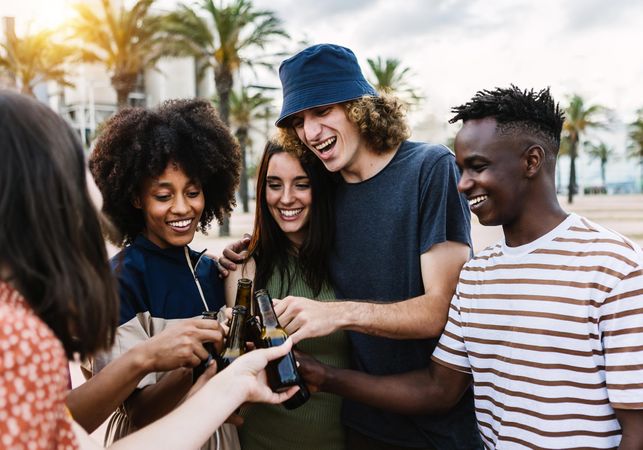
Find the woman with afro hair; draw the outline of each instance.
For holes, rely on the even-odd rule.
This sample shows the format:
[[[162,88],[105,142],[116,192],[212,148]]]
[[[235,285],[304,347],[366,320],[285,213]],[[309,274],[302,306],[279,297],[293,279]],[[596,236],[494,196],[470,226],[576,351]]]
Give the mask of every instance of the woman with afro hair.
[[[120,307],[119,325],[113,348],[108,352],[94,358],[91,364],[93,374],[138,343],[149,339],[177,321],[198,316],[204,311],[215,311],[225,304],[223,287],[214,261],[188,247],[198,229],[205,231],[215,217],[219,223],[235,204],[235,190],[239,181],[240,155],[238,147],[229,131],[208,102],[196,99],[167,101],[156,109],[131,108],[123,110],[110,119],[98,139],[88,165],[104,198],[103,211],[121,234],[114,243],[123,249],[110,260],[119,281]],[[137,388],[111,418],[106,436],[106,444],[144,426],[171,411],[183,398],[192,384],[192,369],[181,368],[170,372],[149,374],[138,384]]]

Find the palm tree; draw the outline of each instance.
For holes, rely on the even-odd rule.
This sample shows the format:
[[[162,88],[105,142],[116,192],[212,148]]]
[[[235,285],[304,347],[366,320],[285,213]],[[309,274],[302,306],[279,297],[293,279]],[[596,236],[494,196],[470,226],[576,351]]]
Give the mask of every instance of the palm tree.
[[[281,20],[277,18],[273,12],[265,10],[255,10],[251,0],[232,0],[226,4],[221,0],[215,4],[214,0],[198,0],[196,7],[207,14],[207,20],[199,16],[195,9],[181,4],[178,11],[169,14],[165,22],[165,29],[170,33],[184,36],[187,40],[174,48],[176,54],[187,53],[194,55],[201,62],[201,74],[209,67],[213,68],[220,118],[229,125],[230,107],[230,97],[235,77],[242,65],[251,66],[257,64],[272,66],[260,57],[250,58],[247,52],[254,49],[263,50],[275,37],[289,37],[282,27]]]
[[[23,37],[18,37],[12,33],[7,33],[4,43],[0,43],[1,54],[0,55],[0,66],[10,77],[16,81],[22,93],[34,97],[33,89],[36,85],[48,81],[54,81],[65,86],[72,86],[66,78],[65,65],[74,59],[75,49],[69,46],[61,44],[55,42],[55,32],[50,30],[43,30],[32,34],[27,32]]]
[[[164,47],[168,44],[169,36],[163,33],[162,18],[149,12],[155,0],[136,0],[131,8],[127,8],[123,0],[101,0],[101,8],[97,9],[84,3],[79,3],[74,6],[77,16],[69,23],[72,33],[82,46],[81,58],[85,62],[96,62],[104,65],[111,74],[110,81],[117,95],[117,106],[119,110],[128,105],[128,95],[134,90],[138,76],[146,68],[153,67],[164,54]]]
[[[373,76],[369,81],[376,89],[379,93],[391,93],[400,97],[410,105],[416,105],[424,98],[416,92],[418,91],[410,84],[409,79],[411,72],[411,68],[402,66],[401,61],[395,58],[388,58],[384,59],[379,56],[375,59],[366,59]]]
[[[213,68],[215,85],[217,94],[219,115],[226,124],[230,125],[230,99],[235,77],[242,65],[252,66],[258,64],[270,67],[270,63],[255,55],[251,59],[248,50],[263,50],[276,37],[288,37],[280,21],[273,12],[266,10],[255,10],[251,0],[231,0],[224,5],[224,1],[220,0],[217,4],[212,0],[199,0],[196,5],[198,9],[206,13],[208,20],[201,18],[193,8],[183,5],[175,12],[168,15],[165,21],[165,29],[171,34],[185,37],[185,42],[174,46],[173,54],[193,54],[200,63],[201,76],[209,66]],[[229,236],[229,221],[226,219],[219,230],[219,236]]]
[[[628,156],[637,159],[640,167],[640,188],[643,193],[643,107],[637,111],[637,116],[636,120],[629,124],[629,131],[628,136],[630,140],[628,147]]]
[[[568,188],[568,203],[572,204],[576,186],[576,177],[575,162],[578,155],[578,144],[582,135],[592,128],[601,128],[607,126],[607,120],[605,116],[609,110],[600,105],[591,105],[587,106],[584,99],[578,95],[573,95],[566,111],[566,116],[563,128],[565,136],[569,141],[570,172]]]
[[[561,137],[560,141],[559,150],[557,155],[556,172],[556,189],[557,193],[561,192],[562,188],[562,171],[560,167],[559,161],[561,156],[569,156],[570,152],[570,140],[568,135],[565,132]]]
[[[244,212],[249,212],[248,197],[248,192],[247,147],[252,143],[248,133],[257,119],[265,119],[269,106],[272,102],[272,98],[266,97],[260,92],[250,95],[246,86],[237,91],[231,91],[230,102],[230,116],[232,124],[235,128],[235,135],[239,143],[241,154],[242,164],[240,186],[240,195]]]
[[[597,143],[589,142],[585,142],[584,146],[587,150],[588,156],[592,159],[597,159],[600,161],[601,173],[602,186],[606,188],[606,178],[605,171],[607,162],[610,157],[614,154],[614,150],[603,142]]]

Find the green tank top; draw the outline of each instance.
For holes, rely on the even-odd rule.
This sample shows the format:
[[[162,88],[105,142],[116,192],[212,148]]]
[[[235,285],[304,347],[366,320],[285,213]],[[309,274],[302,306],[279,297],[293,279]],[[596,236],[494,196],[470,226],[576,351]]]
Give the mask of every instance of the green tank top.
[[[238,429],[242,450],[345,450],[345,434],[341,419],[341,397],[327,393],[314,393],[305,404],[295,410],[287,410],[281,405],[254,404],[242,408],[241,414],[244,418],[244,424]],[[303,340],[296,345],[298,349],[311,355],[325,364],[342,368],[350,368],[350,344],[345,333],[341,331],[322,337]],[[287,295],[314,298],[312,290],[305,282],[299,273],[296,274]],[[277,299],[281,289],[280,277],[274,272],[267,285],[268,291]],[[333,288],[326,284],[315,299],[319,301],[328,301],[335,298]]]

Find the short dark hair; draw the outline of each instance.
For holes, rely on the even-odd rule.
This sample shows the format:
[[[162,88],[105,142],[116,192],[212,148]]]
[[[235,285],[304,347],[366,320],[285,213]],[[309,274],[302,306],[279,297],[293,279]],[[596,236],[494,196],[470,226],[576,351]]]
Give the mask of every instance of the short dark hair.
[[[160,176],[170,162],[174,162],[191,178],[201,183],[206,204],[199,225],[204,232],[215,217],[221,223],[226,213],[232,211],[235,204],[235,192],[240,176],[240,153],[237,143],[210,103],[201,99],[167,101],[156,109],[132,108],[124,109],[109,120],[97,141],[90,158],[89,167],[104,198],[103,210],[122,235],[122,241],[114,244],[121,245],[131,243],[145,227],[142,211],[134,207],[133,200],[138,197],[145,180]]]
[[[111,347],[118,322],[118,300],[115,280],[111,275],[96,209],[90,198],[86,182],[86,168],[82,146],[74,132],[61,118],[46,106],[28,97],[0,90],[0,217],[0,265],[9,268],[9,279],[35,312],[52,330],[62,343],[68,358],[77,352],[81,357]]]
[[[295,274],[292,270],[299,271],[315,295],[319,294],[324,284],[330,282],[329,267],[329,260],[334,238],[334,182],[331,175],[323,166],[320,160],[310,152],[299,154],[291,153],[301,164],[311,183],[312,199],[308,229],[305,240],[297,253],[293,246],[270,213],[266,199],[267,170],[270,160],[275,154],[286,152],[283,147],[273,142],[267,142],[258,170],[256,195],[257,203],[255,213],[254,230],[249,249],[250,256],[254,258],[256,263],[255,282],[256,289],[265,288],[268,281],[275,271],[279,272],[282,292],[272,294],[282,296],[289,291],[290,284]],[[288,263],[293,256],[297,265],[292,269]]]
[[[472,99],[463,105],[453,107],[452,112],[456,115],[448,121],[453,124],[459,120],[465,121],[490,117],[494,118],[498,125],[498,130],[503,133],[526,132],[540,137],[544,140],[543,144],[550,153],[557,154],[560,143],[560,139],[564,118],[563,112],[551,96],[549,88],[543,89],[537,92],[533,90],[522,90],[512,84],[509,88],[500,88],[478,91]]]
[[[410,132],[406,118],[406,106],[396,97],[389,94],[382,94],[378,96],[365,96],[358,99],[340,103],[345,110],[348,120],[357,125],[359,131],[373,151],[377,153],[384,153],[393,149],[410,136]],[[287,119],[279,130],[281,144],[289,151],[304,152],[308,149],[299,139],[296,132],[292,127],[292,119]]]

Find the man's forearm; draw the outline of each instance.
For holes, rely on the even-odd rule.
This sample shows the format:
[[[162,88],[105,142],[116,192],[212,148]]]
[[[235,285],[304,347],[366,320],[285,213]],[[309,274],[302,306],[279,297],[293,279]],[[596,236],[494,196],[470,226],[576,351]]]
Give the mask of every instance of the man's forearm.
[[[370,406],[400,414],[409,415],[442,413],[448,411],[455,405],[469,385],[469,379],[467,375],[451,371],[439,365],[438,369],[456,373],[453,383],[445,383],[447,377],[435,376],[435,370],[428,368],[396,375],[376,376],[353,370],[335,368],[326,366],[324,381],[320,387],[322,391],[333,393]]]
[[[447,321],[449,306],[455,291],[460,271],[469,256],[469,247],[464,243],[446,241],[434,245],[420,256],[422,277],[425,293],[419,296],[394,303],[382,304],[372,303],[348,305],[349,325],[344,328],[374,335],[398,339],[426,338],[439,337]]]
[[[409,339],[432,338],[439,337],[445,326],[448,315],[448,309],[443,306],[448,304],[451,298],[434,298],[429,293],[410,299],[392,303],[379,303],[356,301],[337,302],[331,305],[341,310],[339,314],[344,316],[345,320],[341,322],[340,328],[394,339]]]
[[[124,402],[135,389],[137,385],[149,371],[148,365],[143,355],[135,351],[129,351],[108,364],[105,368],[81,385],[69,392],[66,401],[68,407],[73,417],[89,434],[101,425],[118,406]]]
[[[418,297],[394,303],[376,303],[367,301],[341,300],[333,302],[322,302],[299,297],[288,297],[276,303],[275,308],[280,322],[296,342],[313,337],[324,336],[338,330],[349,330],[396,339],[413,339],[437,337],[442,331],[446,323],[450,298],[436,298],[435,294],[425,294]]]

